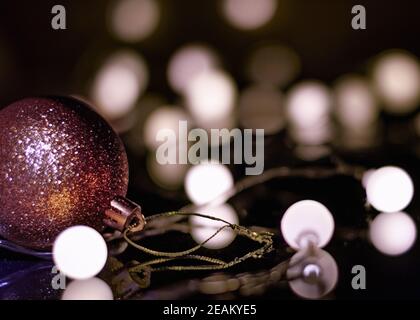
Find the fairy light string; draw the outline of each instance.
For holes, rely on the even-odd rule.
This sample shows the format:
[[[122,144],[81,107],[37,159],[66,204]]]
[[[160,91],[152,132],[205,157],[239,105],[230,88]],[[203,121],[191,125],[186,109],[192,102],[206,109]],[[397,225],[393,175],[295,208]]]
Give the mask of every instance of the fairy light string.
[[[244,191],[257,185],[262,184],[271,180],[281,178],[295,178],[318,179],[333,177],[338,175],[349,176],[359,181],[360,181],[367,170],[365,167],[348,164],[341,159],[336,155],[331,155],[331,160],[335,167],[316,167],[312,166],[308,167],[294,168],[287,166],[281,166],[268,169],[261,175],[246,177],[239,181],[230,189],[206,204],[200,205],[188,205],[182,208],[181,211],[194,210],[204,207],[211,207],[225,203],[226,201]]]
[[[261,175],[244,178],[234,185],[234,187],[210,202],[199,206],[189,205],[184,207],[179,210],[156,214],[145,218],[147,228],[139,232],[132,232],[136,225],[131,225],[122,232],[122,237],[131,247],[158,258],[143,262],[138,262],[128,267],[128,271],[132,274],[148,272],[165,271],[214,270],[221,270],[226,269],[252,258],[260,258],[273,250],[273,239],[274,233],[262,228],[258,232],[239,225],[230,223],[220,218],[199,213],[185,212],[190,209],[197,210],[204,207],[212,207],[225,202],[245,190],[273,179],[280,178],[301,177],[311,179],[332,177],[338,175],[344,175],[351,176],[360,181],[367,169],[357,166],[349,165],[334,155],[332,159],[335,165],[333,168],[321,167],[292,168],[283,166],[267,170]],[[174,252],[158,251],[141,245],[139,241],[144,238],[162,234],[168,231],[174,231],[189,232],[189,226],[180,220],[194,216],[225,223],[220,227],[208,238],[190,249]],[[261,244],[262,246],[230,261],[227,261],[217,258],[194,254],[212,239],[225,229],[230,229],[239,235]],[[208,263],[200,265],[169,265],[176,260],[193,260]]]

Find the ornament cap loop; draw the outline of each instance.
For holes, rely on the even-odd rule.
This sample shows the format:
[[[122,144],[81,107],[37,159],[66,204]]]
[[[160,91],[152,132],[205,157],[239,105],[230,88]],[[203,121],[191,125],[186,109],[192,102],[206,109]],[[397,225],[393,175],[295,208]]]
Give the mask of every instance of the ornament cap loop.
[[[116,229],[122,232],[129,227],[131,232],[137,232],[143,230],[146,223],[145,219],[141,212],[141,207],[135,203],[125,198],[120,196],[116,196],[111,202],[111,208],[105,210],[106,219],[105,217],[104,222],[107,226]]]

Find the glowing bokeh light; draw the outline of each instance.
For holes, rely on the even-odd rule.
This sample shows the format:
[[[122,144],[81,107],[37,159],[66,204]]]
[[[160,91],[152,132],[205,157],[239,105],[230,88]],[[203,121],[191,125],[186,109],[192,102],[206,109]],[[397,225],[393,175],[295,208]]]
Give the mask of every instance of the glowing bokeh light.
[[[390,213],[382,213],[375,217],[370,225],[369,232],[370,240],[377,250],[387,255],[399,255],[408,251],[412,246],[416,240],[417,232],[416,226],[412,218],[403,212],[394,212]]]
[[[167,72],[168,81],[174,91],[183,94],[194,77],[195,77],[201,73],[209,70],[217,68],[219,64],[217,56],[213,50],[204,45],[196,44],[192,44],[183,47],[176,51],[170,60]]]
[[[293,87],[288,94],[287,99],[286,109],[289,122],[293,127],[301,129],[306,128],[317,127],[320,122],[324,122],[328,119],[331,107],[331,95],[328,88],[320,82],[314,81],[306,81],[298,84]]]
[[[283,109],[283,98],[282,94],[271,87],[257,86],[248,87],[242,94],[239,99],[239,108],[238,112],[239,116],[239,121],[243,128],[258,129],[264,129],[266,134],[275,134],[283,128],[285,124],[285,119]]]
[[[330,211],[322,204],[313,200],[302,200],[289,207],[284,214],[281,221],[281,231],[284,239],[288,244],[288,245],[297,250],[306,248],[310,243],[320,248],[325,246],[331,239],[334,229],[334,220]]]
[[[131,111],[140,95],[142,94],[147,85],[148,79],[148,72],[147,67],[142,57],[131,51],[121,51],[110,56],[98,72],[93,82],[91,90],[91,96],[99,111],[103,116],[109,120],[113,120],[122,117],[130,111]]]
[[[257,29],[268,23],[273,17],[277,8],[277,0],[257,0],[259,1],[251,0],[224,0],[223,5],[223,11],[228,22],[238,29],[247,30]]]
[[[398,114],[403,114],[413,111],[418,106],[420,99],[420,66],[417,58],[409,53],[401,51],[391,51],[383,54],[379,57],[374,66],[372,76],[373,80],[373,84],[379,97],[382,99],[385,110],[391,113]]]
[[[75,280],[70,283],[65,289],[62,296],[61,300],[113,300],[113,294],[111,289],[106,282],[96,277],[84,280]]]
[[[184,164],[161,164],[157,162],[155,153],[151,153],[147,160],[147,168],[150,176],[155,183],[159,186],[165,189],[172,190],[177,189],[181,187],[184,181],[185,176],[189,166]],[[177,148],[177,145],[172,147]]]
[[[209,70],[199,74],[192,79],[187,88],[186,93],[186,104],[194,119],[198,125],[204,128],[208,128],[210,124],[224,119],[232,114],[237,94],[236,86],[232,78],[224,72],[219,70]]]
[[[290,127],[288,132],[292,139],[299,144],[310,146],[318,146],[324,143],[329,141],[332,137],[332,133],[330,123],[326,122],[319,122],[318,124],[304,128],[298,128]]]
[[[234,183],[233,176],[227,167],[213,160],[208,162],[204,161],[197,165],[192,166],[187,173],[185,180],[185,189],[189,198],[194,204],[201,205],[205,204],[217,198],[232,188]]]
[[[78,225],[68,228],[59,234],[54,243],[53,248],[53,260],[59,271],[61,272],[70,278],[81,280],[90,278],[96,276],[102,269],[106,262],[108,254],[107,246],[103,237],[95,230],[87,226]]]
[[[109,23],[110,28],[117,38],[127,42],[137,42],[142,40],[149,36],[157,27],[160,17],[160,12],[158,4],[155,0],[119,0],[113,4],[110,14]]]
[[[295,51],[288,47],[281,45],[273,44],[275,45],[268,45],[257,48],[250,56],[247,66],[248,77],[254,82],[265,85],[271,85],[277,87],[283,87],[287,85],[296,78],[300,71],[301,65],[299,57]]]
[[[407,172],[400,168],[392,166],[387,166],[375,170],[369,177],[366,184],[367,201],[376,209],[383,212],[395,212],[400,211],[407,207],[411,201],[414,193],[414,187],[411,179]]]
[[[368,127],[378,119],[379,111],[373,92],[368,81],[361,77],[356,75],[346,75],[338,80],[334,89],[335,103],[335,115],[340,124],[348,129],[357,130]]]
[[[189,117],[187,113],[181,108],[176,106],[162,106],[153,111],[147,118],[144,125],[143,133],[143,137],[145,145],[152,150],[156,149],[163,142],[157,140],[157,135],[159,131],[165,129],[170,130],[175,133],[178,139],[179,133],[179,121],[189,121]]]
[[[196,243],[202,243],[210,237],[220,228],[226,225],[226,224],[220,221],[212,220],[196,216],[191,216],[189,220],[191,227],[191,235]],[[233,224],[238,224],[239,222],[238,216],[234,209],[228,204],[223,204],[218,206],[201,208],[196,211],[199,213],[222,219]],[[204,247],[211,249],[220,249],[228,246],[236,237],[236,233],[230,228],[226,227],[213,238],[204,244]]]

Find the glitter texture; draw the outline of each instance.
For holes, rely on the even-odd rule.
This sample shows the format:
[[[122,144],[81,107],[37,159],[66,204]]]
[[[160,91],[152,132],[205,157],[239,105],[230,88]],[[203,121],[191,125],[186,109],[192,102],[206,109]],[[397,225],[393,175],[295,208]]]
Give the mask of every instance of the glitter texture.
[[[81,224],[91,226],[98,230],[103,228],[103,213],[114,196],[125,196],[128,182],[128,167],[126,154],[122,142],[108,124],[85,103],[70,97],[47,97],[45,98],[28,98],[14,103],[0,111],[0,235],[18,244],[31,248],[42,249],[50,247],[58,234],[69,226]]]

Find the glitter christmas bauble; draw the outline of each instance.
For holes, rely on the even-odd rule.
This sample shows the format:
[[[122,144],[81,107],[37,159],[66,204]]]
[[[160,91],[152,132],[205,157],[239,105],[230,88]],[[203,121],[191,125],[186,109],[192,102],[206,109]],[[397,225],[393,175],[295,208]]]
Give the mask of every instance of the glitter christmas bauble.
[[[98,230],[103,228],[103,214],[114,196],[125,196],[128,182],[128,167],[126,154],[121,140],[107,123],[85,103],[71,97],[37,97],[20,100],[0,110],[0,235],[14,243],[33,248],[42,249],[50,247],[58,234],[68,227],[81,224],[90,226]]]

